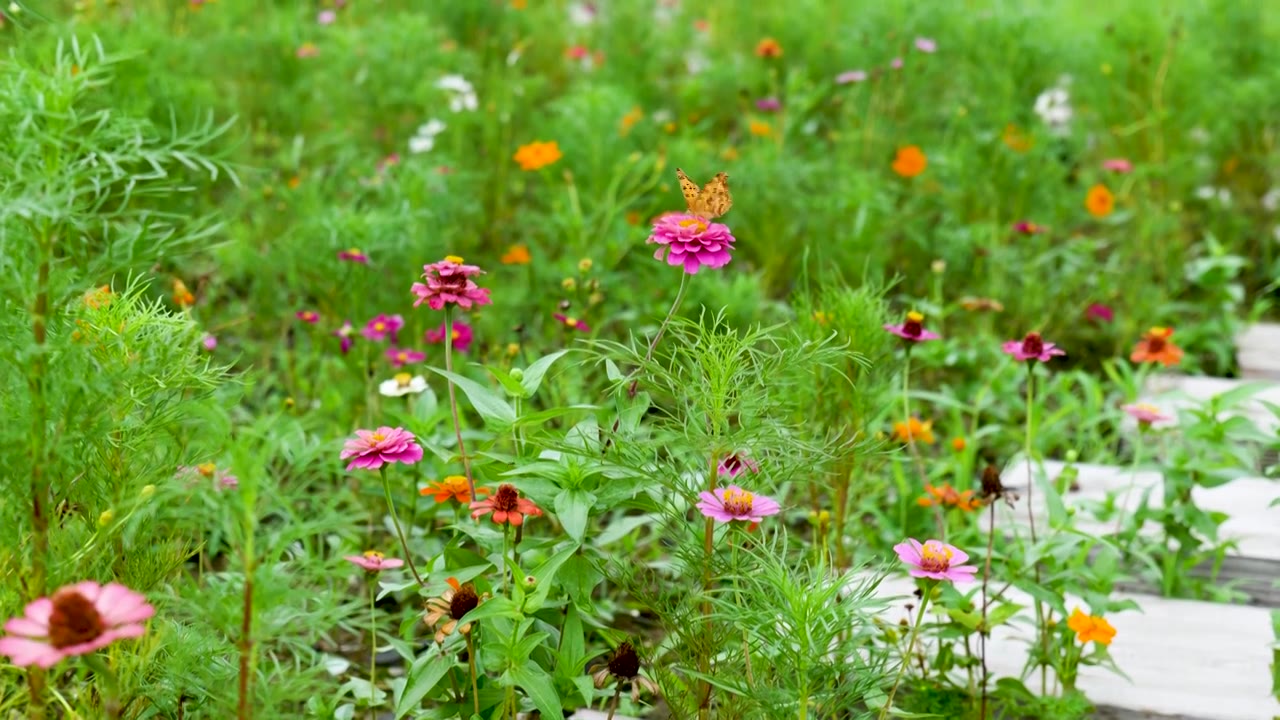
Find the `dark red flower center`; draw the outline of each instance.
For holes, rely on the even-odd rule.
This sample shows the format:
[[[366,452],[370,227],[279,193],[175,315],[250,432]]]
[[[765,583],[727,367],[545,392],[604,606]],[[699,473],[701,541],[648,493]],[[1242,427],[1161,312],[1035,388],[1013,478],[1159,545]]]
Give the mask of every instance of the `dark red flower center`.
[[[91,601],[75,590],[61,590],[52,597],[53,606],[49,619],[49,640],[53,647],[60,649],[92,641],[101,636],[105,628],[102,617]]]
[[[1153,354],[1157,354],[1161,352],[1165,349],[1167,344],[1165,338],[1154,334],[1152,334],[1147,336],[1147,352]]]
[[[609,673],[617,677],[627,679],[634,678],[639,674],[640,666],[640,661],[638,656],[630,642],[622,642],[615,651],[607,665]]]
[[[1032,332],[1027,334],[1024,339],[1022,345],[1022,353],[1027,356],[1038,357],[1044,353],[1044,343],[1039,333]]]
[[[736,454],[728,456],[724,461],[723,464],[727,474],[734,475],[738,474],[743,468],[743,462]]]
[[[904,323],[902,327],[903,334],[912,337],[918,337],[922,334],[923,330],[922,322],[911,318],[908,318]]]
[[[499,486],[492,499],[492,505],[495,511],[508,512],[515,512],[518,508],[519,493],[513,485],[508,484],[504,484]]]
[[[449,610],[450,616],[453,620],[460,620],[469,612],[479,605],[479,599],[474,588],[470,583],[459,587],[455,592],[450,602]]]

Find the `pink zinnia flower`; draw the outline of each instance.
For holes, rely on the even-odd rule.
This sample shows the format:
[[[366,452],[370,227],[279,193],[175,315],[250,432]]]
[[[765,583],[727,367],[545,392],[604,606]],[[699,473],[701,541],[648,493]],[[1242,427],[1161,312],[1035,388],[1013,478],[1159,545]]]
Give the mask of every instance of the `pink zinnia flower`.
[[[1029,235],[1043,233],[1046,229],[1046,228],[1028,220],[1024,220],[1014,224],[1014,230],[1019,233]]]
[[[474,338],[473,328],[466,322],[454,321],[452,332],[452,347],[459,352],[467,352]],[[446,324],[441,324],[439,328],[426,331],[424,338],[427,343],[434,344],[444,342],[446,330]]]
[[[1114,310],[1105,304],[1097,303],[1093,303],[1086,308],[1085,315],[1086,319],[1094,322],[1111,323],[1114,319]]]
[[[911,567],[909,574],[915,577],[956,582],[967,582],[973,580],[978,567],[971,565],[961,565],[970,558],[965,552],[953,546],[938,540],[929,540],[922,544],[917,540],[909,538],[906,542],[895,545],[894,549],[900,560]]]
[[[1122,406],[1123,410],[1137,421],[1142,428],[1148,427],[1154,423],[1161,422],[1167,422],[1173,420],[1172,416],[1167,415],[1161,412],[1156,406],[1146,403],[1135,403]]]
[[[389,347],[386,352],[386,356],[394,368],[400,368],[407,364],[421,362],[426,359],[426,354],[420,351]]]
[[[732,453],[721,459],[718,465],[717,472],[719,476],[724,477],[733,478],[745,471],[749,471],[753,473],[759,472],[759,468],[758,464],[744,453]]]
[[[325,25],[325,26],[333,24],[337,18],[337,13],[333,10],[327,9],[320,12],[317,17],[317,22],[321,25]]]
[[[352,248],[339,251],[337,255],[340,260],[350,262],[365,264],[369,263],[369,256],[357,248]]]
[[[729,263],[735,239],[727,226],[709,221],[696,215],[684,213],[670,213],[662,216],[655,223],[647,243],[660,245],[654,256],[661,261],[665,253],[667,265],[683,267],[687,274],[696,274],[702,267],[719,268]]]
[[[710,491],[700,492],[697,507],[704,515],[720,522],[729,522],[740,520],[758,524],[764,517],[780,513],[780,506],[775,500],[762,495],[755,495],[735,485],[731,485],[726,488],[717,489],[714,493]]]
[[[573,317],[570,317],[556,312],[553,317],[568,329],[583,332],[590,332],[590,328],[586,322]]]
[[[320,316],[316,311],[306,310],[296,311],[296,317],[303,322],[310,324],[317,324],[320,320]]]
[[[397,339],[398,332],[404,327],[404,321],[401,315],[389,315],[381,314],[367,322],[361,333],[365,338],[376,341],[381,341],[390,337],[393,342]]]
[[[201,340],[202,347],[207,351],[211,352],[217,348],[218,344],[218,339],[215,335],[206,333]]]
[[[755,104],[758,110],[765,112],[775,112],[781,109],[782,105],[780,100],[775,97],[767,97],[757,100]]]
[[[904,65],[904,60],[900,57],[894,57],[890,63],[890,67],[894,69],[901,69]]]
[[[424,266],[423,277],[426,283],[414,283],[411,290],[418,298],[414,304],[414,308],[426,302],[432,310],[441,310],[450,302],[464,309],[469,309],[474,305],[492,305],[488,288],[479,288],[470,278],[484,273],[478,266],[462,264],[462,258],[448,255],[444,260]]]
[[[37,599],[26,605],[24,615],[7,621],[3,629],[10,634],[0,639],[0,654],[10,657],[13,664],[20,667],[34,665],[47,669],[66,657],[91,653],[119,639],[140,637],[145,629],[143,622],[153,616],[155,611],[144,596],[118,583],[110,583],[104,586],[94,581],[85,581],[60,588],[50,597]]]
[[[907,313],[905,321],[898,325],[886,324],[882,328],[891,333],[911,342],[921,342],[939,339],[941,335],[924,329],[923,324],[924,316],[920,313],[913,311]]]
[[[332,334],[340,338],[341,351],[344,355],[348,353],[353,343],[354,328],[349,320],[344,320],[343,325],[337,329]]]
[[[383,426],[374,431],[368,430],[356,430],[356,438],[347,440],[340,455],[341,459],[354,458],[347,466],[347,471],[358,468],[379,470],[384,464],[399,463],[410,465],[422,460],[423,450],[417,443],[413,434],[401,428],[394,428]]]
[[[835,81],[838,84],[842,84],[860,83],[867,80],[868,76],[867,72],[859,69],[846,71],[836,76]]]
[[[916,37],[914,41],[914,45],[917,50],[921,52],[931,54],[936,52],[937,47],[935,39],[924,37]]]
[[[1032,332],[1027,334],[1023,340],[1013,340],[1006,342],[1002,345],[1003,352],[1012,356],[1019,361],[1037,361],[1046,362],[1056,356],[1064,356],[1066,353],[1054,344],[1044,342],[1039,333]]]
[[[1132,171],[1133,167],[1132,163],[1128,159],[1122,158],[1111,158],[1103,161],[1102,164],[1103,169],[1120,174],[1126,174]]]
[[[404,566],[404,560],[393,558],[386,558],[382,553],[375,551],[367,551],[361,555],[344,556],[344,559],[360,567],[370,573],[377,573],[383,570],[395,569]]]

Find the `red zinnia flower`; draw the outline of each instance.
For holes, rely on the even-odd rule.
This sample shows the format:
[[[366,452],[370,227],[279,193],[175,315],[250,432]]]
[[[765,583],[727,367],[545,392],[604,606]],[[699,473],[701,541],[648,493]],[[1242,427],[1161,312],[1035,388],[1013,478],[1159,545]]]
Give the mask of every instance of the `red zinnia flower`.
[[[526,515],[534,517],[540,516],[544,513],[530,500],[520,497],[517,489],[512,484],[502,484],[491,498],[484,500],[472,502],[470,506],[474,520],[492,512],[492,518],[495,523],[501,524],[508,523],[514,526],[522,525]]]

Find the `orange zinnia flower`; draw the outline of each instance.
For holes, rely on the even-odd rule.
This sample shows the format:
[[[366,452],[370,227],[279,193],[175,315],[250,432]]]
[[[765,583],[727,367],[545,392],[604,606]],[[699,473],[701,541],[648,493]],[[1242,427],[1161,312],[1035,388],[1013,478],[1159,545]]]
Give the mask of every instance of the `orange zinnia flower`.
[[[492,520],[498,524],[509,524],[513,526],[519,526],[523,524],[526,516],[533,517],[541,516],[543,512],[533,501],[520,497],[518,490],[512,484],[501,484],[491,499],[471,502],[472,518],[477,519],[492,512]]]
[[[783,49],[778,41],[771,37],[767,37],[759,41],[755,49],[756,55],[763,58],[777,58],[783,56]]]
[[[902,177],[911,178],[922,174],[927,166],[927,157],[918,146],[910,145],[898,149],[892,164],[893,171]]]
[[[1002,140],[1005,145],[1015,152],[1024,153],[1030,150],[1034,143],[1033,139],[1024,133],[1017,125],[1010,123],[1005,128],[1002,134]]]
[[[1116,633],[1115,628],[1106,620],[1099,616],[1086,615],[1077,607],[1067,620],[1067,627],[1077,633],[1077,640],[1083,644],[1093,641],[1105,646],[1110,645]]]
[[[632,129],[644,116],[643,111],[640,106],[635,106],[622,118],[620,132],[620,136],[624,137],[628,135]]]
[[[933,444],[935,440],[932,431],[932,421],[922,422],[913,416],[906,422],[895,422],[894,427],[894,435],[900,441],[905,443],[915,440],[927,444]]]
[[[970,511],[981,507],[981,500],[975,497],[972,490],[957,492],[951,485],[947,484],[937,487],[930,484],[925,484],[926,495],[917,499],[917,504],[923,507],[937,506],[954,507],[964,511]]]
[[[963,437],[955,437],[951,442],[953,450],[957,452],[963,452],[967,446],[966,439]]]
[[[1183,356],[1183,351],[1170,340],[1174,330],[1170,328],[1160,327],[1152,327],[1136,345],[1130,357],[1131,361],[1136,363],[1157,362],[1167,367],[1179,364]]]
[[[422,496],[434,495],[434,499],[438,504],[454,499],[465,505],[471,502],[469,485],[466,476],[451,475],[438,482],[429,483],[419,491]],[[476,491],[477,496],[487,496],[491,490],[477,486]]]
[[[544,142],[536,141],[520,147],[512,158],[519,164],[522,170],[529,171],[535,171],[552,164],[563,157],[556,141]]]
[[[1089,189],[1085,202],[1085,206],[1089,213],[1095,217],[1100,218],[1108,216],[1113,212],[1115,203],[1114,196],[1105,185],[1097,184]]]
[[[181,308],[185,308],[189,307],[195,303],[195,297],[182,280],[175,278],[173,281],[173,293],[172,298],[173,302]]]
[[[527,246],[520,244],[510,246],[500,259],[500,263],[508,265],[518,265],[529,264],[531,261],[531,255]]]
[[[773,129],[770,123],[756,120],[751,120],[749,124],[749,131],[752,135],[760,137],[770,137],[773,133]]]

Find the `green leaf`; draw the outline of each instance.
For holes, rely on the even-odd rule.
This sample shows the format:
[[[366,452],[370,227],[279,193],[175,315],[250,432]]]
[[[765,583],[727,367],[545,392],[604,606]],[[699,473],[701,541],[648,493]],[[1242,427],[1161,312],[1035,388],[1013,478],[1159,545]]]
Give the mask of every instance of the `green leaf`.
[[[521,416],[517,424],[521,426],[532,426],[541,425],[552,419],[568,414],[574,411],[587,410],[597,410],[597,406],[586,404],[576,404],[568,406],[557,407]]]
[[[1008,621],[1019,611],[1025,607],[1020,604],[1009,602],[1002,602],[989,612],[987,621],[988,629],[998,626]]]
[[[395,717],[398,720],[414,710],[418,709],[423,698],[431,692],[452,666],[454,661],[453,657],[436,652],[429,653],[416,659],[409,670],[403,692],[396,700]]]
[[[976,630],[981,623],[981,615],[977,613],[964,611],[957,608],[948,608],[944,609],[951,619],[959,623],[970,631]]]
[[[566,609],[564,622],[561,631],[561,638],[559,652],[559,660],[556,664],[556,671],[559,676],[571,679],[582,674],[582,665],[585,659],[585,634],[579,611],[571,602]],[[589,694],[584,700],[584,704],[590,704]]]
[[[528,663],[512,667],[509,674],[516,684],[523,689],[544,717],[549,718],[563,718],[563,708],[550,675],[538,665],[532,663]]]
[[[578,543],[582,543],[589,518],[589,513],[595,502],[595,496],[585,491],[575,489],[562,491],[555,499],[555,512],[566,533]]]
[[[535,394],[548,370],[554,362],[572,350],[564,349],[545,356],[536,361],[524,370],[522,382],[523,387],[530,397]]]
[[[556,573],[560,568],[578,549],[578,544],[573,544],[550,557],[531,573],[537,580],[536,589],[526,600],[522,606],[527,613],[536,612],[546,600],[553,584]]]
[[[510,397],[521,398],[527,397],[528,393],[520,381],[516,379],[504,368],[490,366],[486,366],[486,370],[499,382]]]
[[[602,573],[597,569],[590,558],[584,555],[573,555],[565,564],[559,574],[559,581],[575,604],[587,609],[592,608],[592,594],[595,587],[603,577]]]
[[[470,379],[454,373],[436,368],[428,368],[432,371],[450,380],[463,391],[477,412],[487,421],[506,426],[513,424],[517,418],[514,408],[492,391]]]
[[[459,620],[459,626],[474,623],[480,620],[495,617],[520,618],[522,615],[518,607],[505,597],[498,596],[481,603]]]

